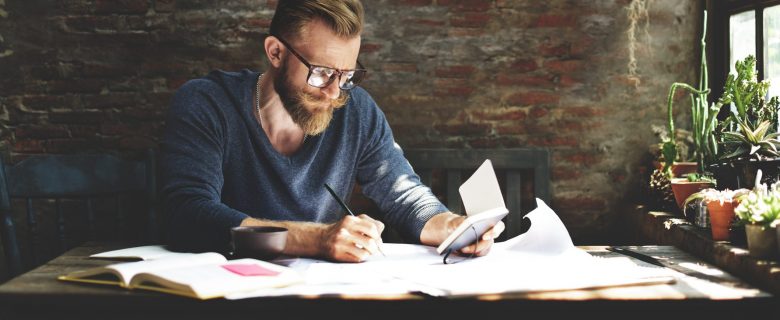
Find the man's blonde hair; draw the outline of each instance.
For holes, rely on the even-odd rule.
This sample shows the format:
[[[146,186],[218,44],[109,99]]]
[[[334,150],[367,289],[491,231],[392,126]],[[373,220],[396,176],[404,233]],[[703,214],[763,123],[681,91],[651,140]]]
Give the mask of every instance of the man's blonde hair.
[[[270,26],[270,35],[277,36],[293,41],[302,37],[305,25],[316,19],[321,19],[340,37],[348,38],[360,35],[363,28],[363,21],[364,11],[360,0],[279,0],[275,13]]]

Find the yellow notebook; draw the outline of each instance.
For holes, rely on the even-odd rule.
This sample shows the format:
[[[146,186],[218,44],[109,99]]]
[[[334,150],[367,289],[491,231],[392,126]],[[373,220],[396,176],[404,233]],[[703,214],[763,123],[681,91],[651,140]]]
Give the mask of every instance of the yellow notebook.
[[[264,288],[282,287],[302,282],[303,278],[294,269],[254,259],[243,259],[227,261],[224,256],[217,253],[210,252],[197,254],[181,255],[156,260],[120,263],[74,272],[58,277],[59,280],[111,285],[115,285],[130,289],[141,289],[157,291],[200,299],[209,299],[223,297],[228,294],[248,291]]]

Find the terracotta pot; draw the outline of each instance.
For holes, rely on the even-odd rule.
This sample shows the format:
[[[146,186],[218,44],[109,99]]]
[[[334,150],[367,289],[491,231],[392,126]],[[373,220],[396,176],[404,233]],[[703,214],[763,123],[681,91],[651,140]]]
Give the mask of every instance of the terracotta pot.
[[[725,201],[722,203],[719,201],[707,201],[707,208],[710,215],[710,221],[712,236],[712,240],[719,241],[729,240],[729,227],[732,221],[735,217],[734,209],[737,202]]]
[[[778,254],[777,229],[772,227],[764,227],[759,225],[749,224],[745,226],[747,238],[749,253],[752,256],[756,258],[762,259],[773,258]]]
[[[695,193],[704,189],[710,188],[714,186],[711,182],[691,182],[684,178],[673,178],[671,182],[673,191],[678,207],[682,210],[683,205],[685,200],[691,195]]]
[[[697,172],[698,166],[697,162],[673,162],[671,169],[673,177],[681,177],[685,174]],[[663,163],[656,161],[652,161],[658,171],[663,168]]]

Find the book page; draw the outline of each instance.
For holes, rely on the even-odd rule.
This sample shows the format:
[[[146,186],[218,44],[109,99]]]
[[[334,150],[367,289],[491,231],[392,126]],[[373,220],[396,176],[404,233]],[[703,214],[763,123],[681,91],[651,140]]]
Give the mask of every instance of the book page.
[[[90,255],[90,258],[107,259],[129,259],[148,260],[152,260],[180,255],[186,255],[190,253],[182,253],[170,251],[164,245],[150,245],[148,246],[144,246],[128,248],[104,252],[96,254]]]
[[[476,170],[472,176],[459,187],[459,191],[467,215],[477,214],[481,212],[497,208],[505,208],[505,205],[499,184],[494,171],[490,160],[485,160],[481,166]]]
[[[118,284],[123,287],[128,287],[133,277],[138,273],[154,270],[173,269],[188,266],[211,263],[217,263],[226,261],[225,257],[217,253],[210,252],[197,254],[192,253],[169,258],[147,261],[130,262],[115,264],[74,272],[58,278],[62,280],[78,281],[108,284],[112,284],[113,282],[105,279],[105,275],[112,274],[118,277]],[[99,280],[89,280],[94,277],[99,278]]]
[[[130,287],[161,291],[204,299],[220,297],[230,293],[236,293],[264,288],[272,288],[290,285],[296,283],[302,282],[303,278],[293,269],[259,260],[246,258],[242,259],[175,268],[147,271],[136,275],[131,282]],[[274,275],[242,275],[224,268],[230,265],[252,265],[274,272]]]

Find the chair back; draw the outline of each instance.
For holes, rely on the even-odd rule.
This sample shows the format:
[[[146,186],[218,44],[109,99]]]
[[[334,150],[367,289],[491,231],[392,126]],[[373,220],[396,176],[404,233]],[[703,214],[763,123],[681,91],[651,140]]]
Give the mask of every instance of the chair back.
[[[499,240],[504,240],[520,234],[529,226],[523,224],[523,217],[537,206],[533,198],[539,198],[549,203],[551,197],[550,166],[550,155],[548,149],[534,148],[518,148],[514,149],[405,149],[404,154],[424,184],[430,187],[435,194],[455,213],[463,213],[463,207],[458,188],[486,159],[490,159],[497,174],[507,208],[510,212],[504,220],[506,228]]]
[[[117,240],[155,241],[157,237],[155,158],[154,151],[148,150],[143,161],[124,160],[112,155],[104,154],[76,155],[38,155],[29,157],[14,165],[5,164],[0,160],[0,217],[2,223],[0,229],[8,274],[14,276],[87,240],[102,239],[98,234]]]

